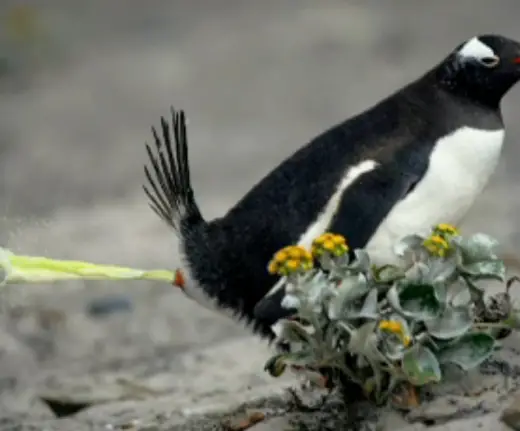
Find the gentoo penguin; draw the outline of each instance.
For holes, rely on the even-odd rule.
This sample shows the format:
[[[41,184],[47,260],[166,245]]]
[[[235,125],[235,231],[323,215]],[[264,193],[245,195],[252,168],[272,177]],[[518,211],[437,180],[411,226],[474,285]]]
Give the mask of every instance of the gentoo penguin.
[[[152,166],[145,169],[148,184],[144,188],[153,210],[177,232],[183,266],[177,271],[176,284],[187,295],[204,305],[229,313],[248,324],[258,334],[273,339],[272,324],[293,312],[282,307],[283,285],[265,269],[274,253],[285,246],[298,244],[309,248],[315,238],[327,231],[347,237],[350,249],[366,248],[376,264],[392,263],[393,259],[392,247],[398,239],[410,233],[427,234],[433,225],[440,223],[458,224],[485,186],[498,163],[504,138],[504,127],[500,107],[501,99],[520,78],[520,43],[498,35],[483,35],[469,39],[460,45],[438,64],[422,76],[365,111],[323,132],[282,162],[257,184],[223,217],[210,221],[204,220],[195,199],[190,179],[185,113],[172,111],[172,133],[167,121],[162,117],[160,134],[153,128],[155,146],[146,148]]]

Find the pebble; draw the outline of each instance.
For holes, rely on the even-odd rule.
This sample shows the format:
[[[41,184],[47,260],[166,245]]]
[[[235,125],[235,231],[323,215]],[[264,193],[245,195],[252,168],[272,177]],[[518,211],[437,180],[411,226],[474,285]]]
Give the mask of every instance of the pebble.
[[[117,295],[112,296],[107,296],[95,299],[90,302],[87,307],[87,312],[90,316],[98,318],[107,316],[108,315],[121,312],[129,312],[133,310],[133,305],[131,301],[127,298],[123,296]]]

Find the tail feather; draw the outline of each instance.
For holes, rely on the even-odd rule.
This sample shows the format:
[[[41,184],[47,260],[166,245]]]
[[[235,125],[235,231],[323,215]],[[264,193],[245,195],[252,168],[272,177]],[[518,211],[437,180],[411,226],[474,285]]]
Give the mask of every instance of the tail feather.
[[[167,121],[161,116],[161,137],[153,126],[152,131],[155,144],[154,149],[146,143],[146,149],[151,166],[145,166],[144,170],[148,185],[143,185],[143,189],[149,200],[150,207],[162,220],[175,229],[179,231],[181,223],[188,220],[193,221],[203,221],[201,214],[195,200],[190,177],[186,123],[184,110],[175,111],[172,107],[171,111],[172,119],[172,134],[170,131],[170,127]]]

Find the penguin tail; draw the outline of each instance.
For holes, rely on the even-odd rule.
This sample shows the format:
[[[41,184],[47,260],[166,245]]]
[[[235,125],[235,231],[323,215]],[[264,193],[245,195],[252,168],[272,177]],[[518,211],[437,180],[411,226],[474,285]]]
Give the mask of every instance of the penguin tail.
[[[149,165],[144,167],[147,183],[143,185],[143,189],[148,198],[149,205],[159,218],[178,232],[189,231],[197,225],[206,224],[195,200],[190,178],[186,118],[184,111],[171,109],[171,126],[165,118],[161,117],[160,131],[152,127],[154,145],[145,144],[148,155]]]

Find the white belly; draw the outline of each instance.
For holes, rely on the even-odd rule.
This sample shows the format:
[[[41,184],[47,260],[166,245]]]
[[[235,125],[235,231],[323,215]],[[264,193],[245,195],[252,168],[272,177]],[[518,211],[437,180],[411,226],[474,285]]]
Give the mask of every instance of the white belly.
[[[392,209],[368,242],[366,249],[377,264],[392,263],[395,259],[392,250],[393,245],[403,236],[414,233],[427,235],[433,225],[440,223],[458,224],[466,214],[487,183],[498,163],[504,138],[504,130],[488,131],[464,127],[438,141],[430,157],[430,163],[425,175],[412,192]]]

